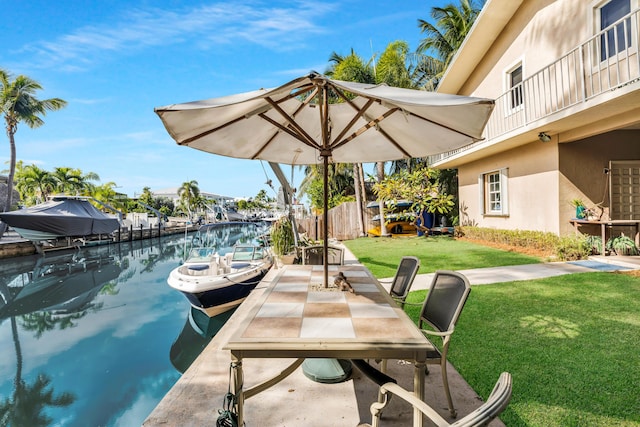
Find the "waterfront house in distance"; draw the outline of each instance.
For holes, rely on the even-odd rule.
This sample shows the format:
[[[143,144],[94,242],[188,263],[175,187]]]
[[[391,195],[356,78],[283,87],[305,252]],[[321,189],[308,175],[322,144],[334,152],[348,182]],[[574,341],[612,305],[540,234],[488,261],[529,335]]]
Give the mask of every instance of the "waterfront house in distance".
[[[562,235],[574,232],[570,221],[577,214],[570,201],[579,198],[589,207],[594,207],[603,220],[640,220],[640,58],[639,51],[640,17],[639,0],[487,0],[471,31],[446,72],[438,88],[438,92],[493,98],[497,103],[485,131],[485,140],[431,159],[435,168],[458,168],[461,223],[493,228],[546,231]]]
[[[207,201],[214,205],[223,206],[226,204],[234,202],[236,199],[232,197],[201,191],[200,193],[203,198]],[[180,202],[179,187],[172,187],[151,192],[156,197],[162,197],[167,198],[171,200],[176,204]]]

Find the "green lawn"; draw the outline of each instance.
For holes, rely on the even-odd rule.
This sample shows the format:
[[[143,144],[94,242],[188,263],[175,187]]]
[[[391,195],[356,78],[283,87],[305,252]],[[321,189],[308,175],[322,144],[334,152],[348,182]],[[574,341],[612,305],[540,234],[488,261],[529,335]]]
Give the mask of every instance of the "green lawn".
[[[640,361],[638,341],[640,334],[640,278],[622,274],[594,272],[568,275],[544,279],[474,286],[454,334],[449,359],[464,378],[482,397],[487,398],[501,371],[509,371],[513,377],[513,399],[500,418],[509,426],[640,426]],[[456,258],[456,266],[440,265],[435,268],[463,269],[477,267],[476,261],[481,258],[483,266],[495,265],[484,254],[476,258],[471,254],[474,245],[451,240],[445,245],[441,241],[433,242],[444,259]],[[386,245],[395,245],[397,239],[381,239],[367,249],[366,238],[344,243],[372,270],[382,264],[394,264]],[[425,290],[410,293],[409,301],[424,301]],[[424,263],[422,249],[429,244],[417,243],[413,248]],[[407,307],[407,312],[416,320],[418,308]],[[412,255],[411,251],[395,247],[404,255]],[[380,277],[393,275],[385,271]]]
[[[424,238],[420,237],[378,238],[362,238],[343,242],[352,253],[377,277],[381,278],[393,276],[402,257],[410,255],[418,257],[421,263],[419,274],[434,272],[439,269],[460,270],[466,269],[538,263],[542,262],[541,258],[491,248],[463,241],[455,240],[449,236]]]

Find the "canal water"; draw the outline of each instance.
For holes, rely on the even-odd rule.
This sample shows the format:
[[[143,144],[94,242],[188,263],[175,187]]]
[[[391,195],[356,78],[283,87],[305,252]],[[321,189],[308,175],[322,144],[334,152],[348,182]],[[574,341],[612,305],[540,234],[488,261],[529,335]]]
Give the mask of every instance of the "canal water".
[[[0,260],[0,425],[17,427],[46,426],[139,426],[230,316],[231,312],[210,319],[191,307],[184,296],[167,285],[166,280],[171,270],[180,265],[193,236],[178,235],[153,239],[106,245],[72,251]],[[235,244],[254,241],[266,229],[250,224],[221,226],[213,240],[223,255]]]

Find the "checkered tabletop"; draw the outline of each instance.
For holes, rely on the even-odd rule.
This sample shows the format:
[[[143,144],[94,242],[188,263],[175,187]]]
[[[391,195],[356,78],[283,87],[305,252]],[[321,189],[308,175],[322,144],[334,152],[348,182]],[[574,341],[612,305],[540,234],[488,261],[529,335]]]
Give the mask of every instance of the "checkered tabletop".
[[[306,358],[381,359],[405,359],[414,361],[414,380],[416,396],[422,400],[424,396],[424,365],[428,351],[433,351],[434,347],[365,267],[360,265],[329,266],[332,283],[337,272],[342,272],[355,291],[351,293],[323,287],[324,266],[286,265],[281,268],[256,302],[238,321],[237,327],[223,348],[230,351],[233,370],[233,391],[238,396],[237,405],[239,425],[243,424],[244,400],[261,392],[294,372]],[[248,389],[244,388],[243,358],[294,358],[294,362],[275,377],[259,383]],[[414,410],[414,426],[422,426],[422,420],[420,413]]]
[[[392,333],[399,339],[412,337],[412,331],[402,327],[402,321],[399,317],[398,308],[381,289],[374,278],[362,266],[329,266],[330,285],[329,289],[322,288],[323,276],[323,266],[288,266],[277,277],[248,325],[241,334],[242,338],[280,339],[285,341],[289,338],[296,339],[325,340],[364,339],[369,341]],[[353,288],[354,293],[337,290],[333,285],[333,277],[339,271],[343,273]]]

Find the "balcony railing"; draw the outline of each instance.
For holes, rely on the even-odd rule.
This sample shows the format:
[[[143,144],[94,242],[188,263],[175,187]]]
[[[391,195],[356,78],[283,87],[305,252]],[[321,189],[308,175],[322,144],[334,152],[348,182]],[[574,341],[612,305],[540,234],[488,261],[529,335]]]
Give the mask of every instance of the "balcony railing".
[[[430,157],[428,162],[433,163],[445,160],[474,147],[533,124],[538,121],[573,106],[579,105],[603,93],[612,91],[640,80],[640,58],[638,50],[640,43],[640,8],[598,33],[582,44],[513,87],[495,100],[495,107],[485,129],[485,140],[455,150]]]

